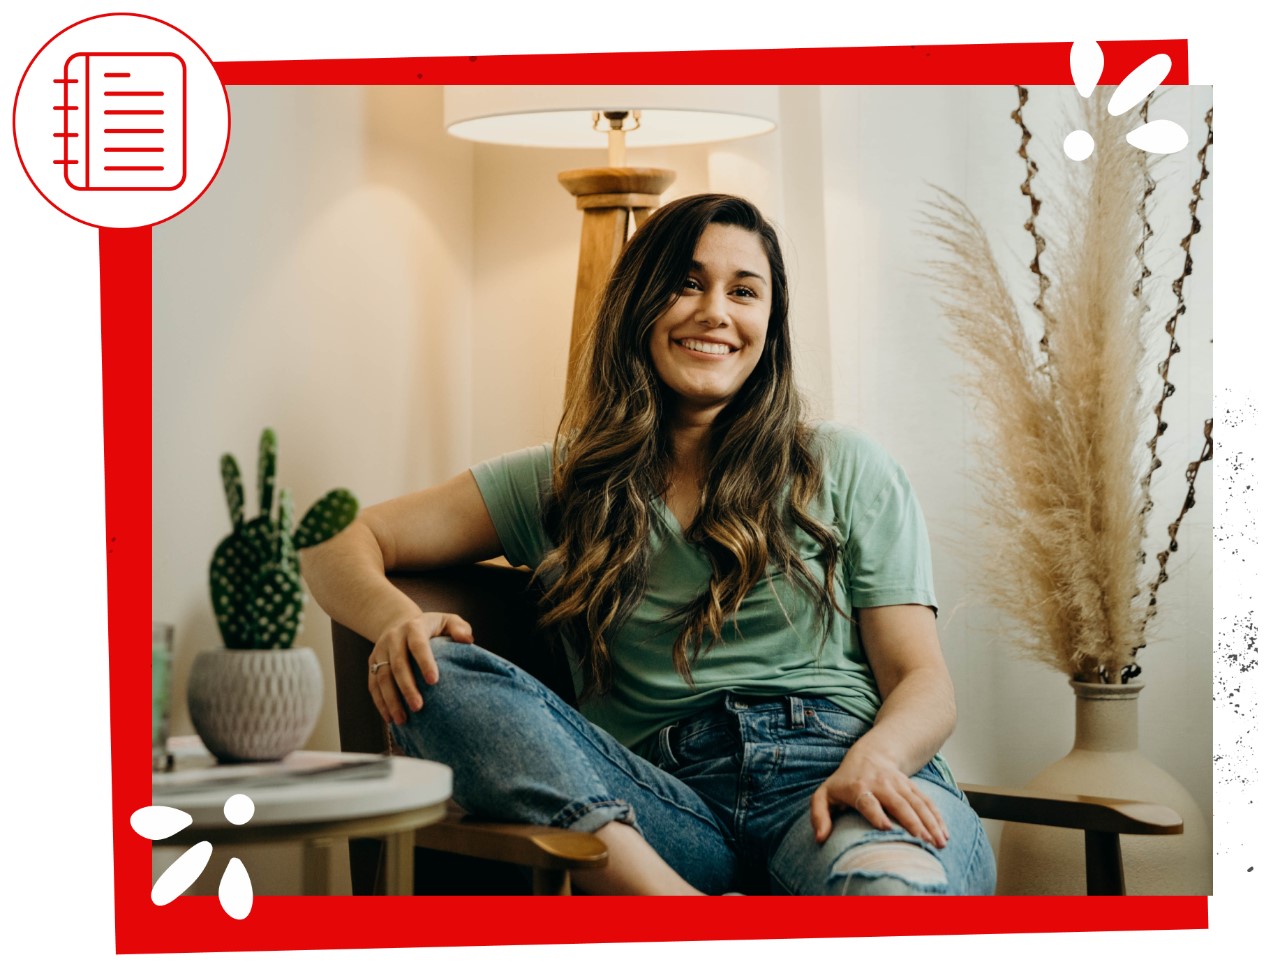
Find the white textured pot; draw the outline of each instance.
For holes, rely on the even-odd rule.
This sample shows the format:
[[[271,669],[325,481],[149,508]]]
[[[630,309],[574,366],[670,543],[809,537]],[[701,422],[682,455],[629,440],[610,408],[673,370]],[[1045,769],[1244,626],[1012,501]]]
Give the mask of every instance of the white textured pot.
[[[1061,793],[1105,796],[1161,804],[1177,811],[1184,821],[1184,834],[1167,836],[1120,836],[1127,894],[1138,895],[1208,895],[1212,883],[1211,842],[1207,821],[1185,788],[1138,751],[1138,696],[1144,684],[1113,685],[1071,682],[1076,697],[1076,735],[1073,750],[1033,779],[1028,787]],[[1010,823],[1003,827],[999,852],[997,894],[1004,895],[1086,894],[1083,833],[1068,829]]]
[[[188,706],[193,725],[208,750],[223,762],[278,760],[303,745],[315,725],[322,704],[323,684],[319,663],[310,647],[272,650],[205,650],[197,654],[189,677],[187,693]]]

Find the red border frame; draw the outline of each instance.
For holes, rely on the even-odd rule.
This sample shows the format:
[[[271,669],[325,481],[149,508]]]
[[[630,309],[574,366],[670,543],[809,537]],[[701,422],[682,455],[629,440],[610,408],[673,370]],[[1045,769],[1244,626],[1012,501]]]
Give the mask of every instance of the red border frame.
[[[1208,928],[1207,897],[1004,897],[933,899],[926,910],[906,901],[864,898],[853,915],[841,900],[755,897],[745,914],[742,900],[700,902],[697,915],[657,914],[648,898],[577,898],[571,917],[556,900],[517,897],[453,898],[259,897],[243,922],[227,917],[213,897],[184,897],[163,908],[151,904],[151,843],[132,832],[128,816],[151,801],[146,755],[149,663],[130,650],[145,648],[150,598],[151,512],[151,468],[151,229],[100,230],[105,486],[117,952],[123,953],[803,938],[824,937],[1197,929]],[[663,83],[900,84],[1070,84],[1069,43],[765,51],[423,58],[216,63],[223,84],[272,84],[606,83],[659,80]],[[1174,60],[1168,84],[1187,84],[1186,40],[1104,42],[1104,84],[1115,84],[1149,56],[1164,52]],[[500,938],[495,937],[494,918],[502,921]]]
[[[1045,43],[721,51],[472,56],[292,61],[222,62],[215,64],[224,85],[537,84],[746,84],[935,85],[1072,84],[1069,65],[1071,43]],[[1116,85],[1134,68],[1155,54],[1169,54],[1174,64],[1164,84],[1188,85],[1187,40],[1170,40],[1101,42],[1105,58],[1101,84]]]

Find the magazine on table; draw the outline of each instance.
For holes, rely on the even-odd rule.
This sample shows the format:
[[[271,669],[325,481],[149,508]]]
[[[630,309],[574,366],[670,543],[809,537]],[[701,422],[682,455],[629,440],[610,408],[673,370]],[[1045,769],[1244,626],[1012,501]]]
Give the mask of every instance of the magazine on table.
[[[169,747],[173,760],[172,770],[152,774],[153,797],[214,787],[249,786],[259,787],[290,784],[313,780],[339,780],[384,777],[390,772],[391,757],[380,754],[295,752],[278,761],[219,764],[195,736],[170,738]]]

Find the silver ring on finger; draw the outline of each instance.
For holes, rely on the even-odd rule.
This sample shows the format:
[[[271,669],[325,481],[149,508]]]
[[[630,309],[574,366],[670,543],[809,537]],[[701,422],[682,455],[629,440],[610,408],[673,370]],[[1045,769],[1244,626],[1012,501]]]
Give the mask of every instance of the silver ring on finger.
[[[859,808],[862,798],[867,797],[875,798],[874,792],[867,790],[862,792],[855,798],[854,807],[855,811]]]
[[[375,677],[381,668],[390,664],[389,661],[385,661],[371,662],[369,671]]]

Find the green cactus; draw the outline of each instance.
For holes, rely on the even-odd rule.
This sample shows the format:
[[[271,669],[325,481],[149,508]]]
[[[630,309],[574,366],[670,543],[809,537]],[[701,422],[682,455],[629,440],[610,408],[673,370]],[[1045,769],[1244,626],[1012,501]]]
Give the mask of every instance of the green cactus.
[[[233,527],[239,527],[243,521],[243,490],[238,466],[235,459],[230,454],[223,454],[221,461],[221,467],[223,486]]]
[[[264,514],[269,513],[273,504],[277,447],[276,437],[272,429],[265,429],[260,440],[258,464],[258,483],[260,512]]]
[[[293,538],[294,545],[300,549],[316,545],[328,539],[347,526],[355,517],[358,507],[357,501],[348,491],[339,489],[332,491],[313,504],[304,516]]]
[[[259,450],[258,489],[260,516],[244,521],[244,492],[238,465],[229,453],[221,458],[222,481],[233,531],[217,545],[209,568],[210,590],[215,614],[226,649],[266,649],[291,647],[301,624],[304,596],[297,551],[323,542],[343,529],[354,519],[359,506],[354,496],[345,489],[333,490],[314,504],[294,529],[292,496],[287,489],[281,489],[278,513],[273,519],[277,445],[275,433],[269,428],[262,433]]]

